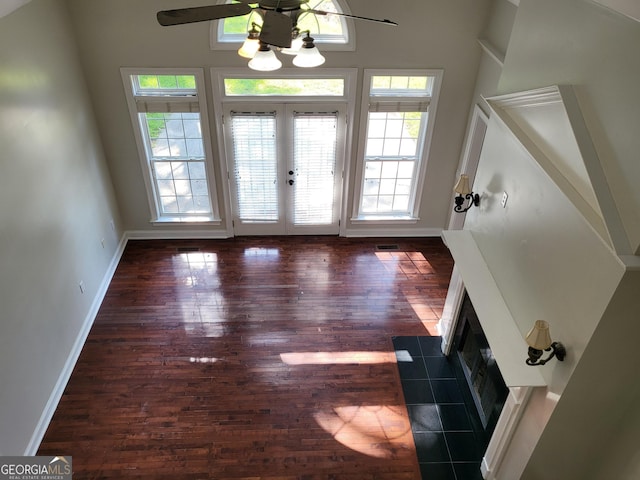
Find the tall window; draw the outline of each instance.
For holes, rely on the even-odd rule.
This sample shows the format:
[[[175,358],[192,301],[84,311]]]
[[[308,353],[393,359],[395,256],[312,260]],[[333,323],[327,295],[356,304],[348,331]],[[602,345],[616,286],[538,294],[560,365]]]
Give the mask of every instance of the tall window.
[[[361,143],[360,195],[356,206],[355,219],[368,220],[390,219],[409,220],[417,218],[422,188],[437,96],[441,77],[441,71],[415,71],[407,72],[385,71],[366,71],[363,107],[363,121],[366,126],[366,132]]]
[[[141,158],[143,162],[153,220],[163,222],[210,221],[217,219],[217,212],[212,201],[212,184],[210,174],[211,157],[206,125],[206,104],[202,95],[203,81],[202,71],[192,69],[178,72],[165,70],[141,71],[123,69],[123,77]]]

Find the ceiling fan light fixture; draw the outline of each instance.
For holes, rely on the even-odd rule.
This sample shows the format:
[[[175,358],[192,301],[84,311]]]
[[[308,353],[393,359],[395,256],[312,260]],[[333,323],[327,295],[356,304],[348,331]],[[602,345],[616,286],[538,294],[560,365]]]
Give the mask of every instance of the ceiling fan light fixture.
[[[307,32],[307,36],[303,40],[303,44],[298,53],[294,58],[292,63],[296,66],[306,68],[316,67],[324,64],[325,58],[314,44],[314,39]]]
[[[250,59],[248,66],[253,70],[264,71],[271,71],[279,69],[283,65],[269,46],[273,46],[285,54],[294,55],[293,62],[295,66],[307,68],[320,66],[325,63],[325,58],[315,46],[309,30],[305,30],[306,36],[301,39],[301,32],[296,24],[300,17],[311,13],[315,18],[320,31],[320,24],[316,16],[332,15],[397,26],[397,23],[387,19],[380,19],[335,12],[319,10],[307,7],[310,0],[236,0],[236,3],[221,3],[213,5],[157,11],[156,17],[159,24],[163,26],[170,26],[240,17],[251,14],[256,10],[263,21],[261,25],[252,22],[247,38],[237,52],[241,57]]]
[[[298,30],[296,29],[293,33],[292,43],[290,48],[282,48],[281,51],[283,54],[290,55],[297,55],[302,47],[303,43],[303,39]]]
[[[261,42],[258,50],[248,64],[249,68],[259,71],[273,71],[279,69],[282,65],[282,63],[268,45]]]
[[[259,33],[260,33],[255,23],[253,23],[251,28],[248,33],[248,35],[240,49],[238,50],[238,54],[242,57],[252,59],[260,48]]]

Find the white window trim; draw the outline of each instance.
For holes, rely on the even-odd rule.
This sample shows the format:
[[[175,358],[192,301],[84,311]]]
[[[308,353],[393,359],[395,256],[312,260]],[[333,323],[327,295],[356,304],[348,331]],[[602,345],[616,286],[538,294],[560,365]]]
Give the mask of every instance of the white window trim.
[[[155,225],[179,224],[192,226],[203,225],[217,225],[221,223],[214,170],[209,121],[206,100],[206,87],[203,68],[137,68],[123,67],[121,71],[128,106],[142,170],[151,216],[150,223]],[[205,163],[211,208],[211,215],[199,215],[195,218],[172,216],[168,215],[162,216],[160,207],[154,193],[155,189],[150,166],[138,118],[138,111],[134,94],[131,83],[131,75],[191,75],[195,77],[205,155]]]
[[[346,29],[346,43],[324,42],[320,38],[316,41],[321,51],[356,51],[356,40],[354,20],[348,17],[340,17]],[[215,20],[210,22],[210,46],[211,50],[237,50],[241,45],[244,40],[236,42],[223,42],[218,40],[218,32],[220,21]],[[331,0],[337,4],[342,13],[351,15],[351,11],[345,1],[341,0]],[[216,4],[226,4],[227,0],[217,0]]]
[[[355,108],[358,74],[358,69],[354,68],[338,69],[329,69],[315,68],[310,70],[295,68],[285,68],[271,72],[259,72],[243,68],[211,68],[212,95],[214,108],[216,134],[218,139],[224,139],[224,104],[228,102],[239,103],[243,102],[252,103],[260,102],[271,103],[334,103],[344,102],[347,106],[343,169],[343,182],[342,199],[348,199],[351,167],[349,162],[352,157]],[[314,96],[310,97],[296,96],[263,96],[225,96],[224,81],[226,77],[239,78],[345,78],[345,89],[343,97],[335,96]],[[226,155],[224,141],[218,141],[220,167],[223,177],[228,179],[230,175]],[[343,221],[348,215],[347,201],[343,200],[340,218],[340,236],[346,235],[347,229],[347,222]],[[222,182],[225,199],[232,198],[227,180]],[[232,218],[231,202],[225,202],[226,208],[225,212],[226,218]]]
[[[378,224],[382,225],[389,224],[407,224],[416,223],[420,220],[419,213],[423,192],[431,144],[435,122],[439,95],[441,87],[444,70],[440,69],[364,69],[360,124],[360,133],[358,143],[356,176],[354,188],[352,216],[349,220],[353,223],[365,223],[369,225]],[[379,214],[360,214],[364,177],[364,171],[369,108],[370,98],[377,98],[370,95],[371,81],[373,76],[389,76],[427,76],[434,77],[432,93],[429,104],[427,129],[424,136],[424,144],[421,156],[418,160],[418,169],[414,191],[412,192],[413,208],[410,215]],[[415,97],[407,100],[415,101]]]
[[[336,102],[347,102],[353,105],[357,84],[357,69],[353,68],[342,69],[318,68],[309,69],[289,68],[284,68],[271,72],[263,72],[251,70],[244,68],[211,68],[214,109],[219,112],[223,110],[215,108],[225,102],[232,102],[236,103],[244,101],[254,103],[258,102],[271,103],[285,102],[290,103],[313,103]],[[284,79],[289,78],[302,79],[306,78],[315,79],[329,79],[340,78],[344,79],[345,90],[343,96],[278,96],[274,95],[256,96],[227,96],[224,87],[224,78]]]

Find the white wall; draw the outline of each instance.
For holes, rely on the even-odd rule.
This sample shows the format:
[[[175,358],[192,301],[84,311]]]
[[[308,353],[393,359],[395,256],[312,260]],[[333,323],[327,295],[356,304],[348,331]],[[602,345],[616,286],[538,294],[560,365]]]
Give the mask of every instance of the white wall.
[[[490,125],[474,189],[483,195],[481,209],[468,212],[466,228],[470,228],[523,335],[535,318],[543,318],[551,322],[552,336],[568,346],[568,356],[564,364],[554,361],[541,369],[551,388],[534,390],[496,478],[539,480],[554,478],[636,478],[638,469],[638,387],[630,385],[635,365],[633,339],[637,338],[637,313],[639,309],[637,272],[628,271],[610,248],[605,245],[545,174],[530,161],[515,141],[497,125]],[[510,93],[559,84],[575,84],[580,105],[620,211],[629,240],[629,253],[637,252],[640,241],[640,199],[634,185],[640,177],[638,125],[640,121],[640,58],[636,52],[640,39],[638,23],[586,0],[524,0],[520,2],[496,93]],[[482,70],[476,92],[491,95],[493,69]],[[510,193],[506,210],[499,203],[503,191]]]
[[[637,266],[639,260],[633,259],[634,265],[625,274],[601,319],[590,343],[555,409],[524,473],[522,480],[540,480],[549,478],[549,471],[557,478],[572,478],[606,480],[614,479],[619,480],[637,478],[640,471],[640,426],[638,422],[638,406],[640,399],[640,386],[637,381],[637,340],[640,335],[640,325],[638,321],[640,281],[640,272]]]
[[[600,468],[597,469],[595,474],[599,479],[606,480],[615,478],[617,480],[637,480],[640,476],[640,450],[637,448],[640,443],[640,411],[634,409],[626,414],[623,422],[620,423],[616,431],[615,437],[611,438],[611,444],[613,448],[609,448],[607,452],[607,457],[602,460]]]
[[[489,43],[503,59],[506,55],[517,8],[514,4],[507,0],[494,0],[488,21],[481,35],[481,39]],[[480,106],[485,113],[489,113],[489,107],[483,99],[497,94],[499,81],[502,71],[502,64],[495,58],[484,51],[483,53],[476,81],[473,101],[474,105]]]
[[[490,0],[459,0],[448,2],[437,0],[407,0],[399,4],[361,0],[348,0],[352,14],[393,19],[401,25],[396,29],[363,21],[355,21],[357,50],[353,52],[326,52],[327,68],[357,67],[361,78],[363,68],[441,68],[445,71],[419,223],[413,227],[414,232],[443,228],[447,219],[455,172],[459,158],[481,50],[476,40],[484,24]],[[203,23],[172,27],[160,27],[154,16],[157,10],[180,7],[175,0],[109,0],[68,0],[79,40],[80,49],[105,146],[126,230],[153,231],[149,224],[150,214],[119,72],[120,67],[204,67],[208,71],[208,67],[246,67],[246,62],[233,51],[211,51],[209,45],[209,24]],[[213,151],[218,152],[214,124],[212,120]],[[223,192],[220,173],[217,169],[218,192]],[[355,135],[359,133],[358,118],[353,118]],[[199,0],[189,5],[212,4],[206,0]],[[351,212],[352,199],[348,198],[348,212]],[[211,114],[211,92],[207,91]],[[349,225],[356,232],[361,226]]]
[[[637,1],[633,0],[592,0],[614,10],[635,20],[640,22],[640,5]]]
[[[625,271],[618,258],[556,185],[501,121],[493,116],[490,120],[473,189],[481,194],[480,208],[469,210],[464,228],[470,230],[523,337],[538,318],[550,322],[552,338],[564,343],[569,354],[564,362],[553,361],[540,369],[548,385],[548,389],[537,389],[530,398],[496,478],[519,478],[524,471],[534,465],[530,460],[540,438],[552,422],[554,409],[563,402],[563,394],[589,346],[591,337],[605,313]],[[577,414],[587,415],[589,410],[574,402],[569,408]],[[561,442],[572,433],[566,433],[561,437],[546,437],[546,441]],[[499,203],[505,190],[509,196],[505,209]]]
[[[110,226],[111,219],[119,226],[115,204],[82,74],[80,69],[64,3],[57,0],[35,0],[0,20],[0,291],[0,455],[20,455],[38,446],[37,430],[46,405],[65,369],[65,365],[80,334],[118,246],[118,234]],[[84,281],[86,292],[81,295],[78,283]]]
[[[468,211],[465,227],[473,232],[474,238],[523,336],[527,333],[536,319],[545,319],[550,323],[553,337],[560,339],[567,345],[569,357],[564,364],[549,364],[542,371],[551,391],[556,394],[561,394],[576,363],[586,347],[624,271],[617,258],[568,199],[500,120],[491,116],[473,189],[481,194],[480,208]],[[507,192],[508,199],[505,209],[500,204],[503,192]]]
[[[633,126],[640,123],[640,60],[636,47],[640,44],[640,23],[586,0],[522,0],[518,9],[499,87],[499,93],[508,93],[558,84],[574,84],[590,131],[610,184],[629,239],[629,252],[640,253],[640,190],[636,186],[640,173],[640,164],[637,160],[640,149],[640,137]]]
[[[517,10],[517,6],[512,3],[508,0],[494,0],[491,13],[482,36],[488,40],[504,55],[507,51],[515,17]]]
[[[3,0],[5,1],[0,5],[0,18],[1,18],[11,13],[22,6],[31,0]]]

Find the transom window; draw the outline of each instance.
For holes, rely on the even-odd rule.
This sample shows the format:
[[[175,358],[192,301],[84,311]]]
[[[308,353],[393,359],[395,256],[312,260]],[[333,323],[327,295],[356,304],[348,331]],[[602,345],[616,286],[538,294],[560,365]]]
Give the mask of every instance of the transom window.
[[[331,96],[341,97],[345,97],[345,78],[247,78],[241,77],[235,78],[225,77],[223,81],[224,95],[230,97],[263,97],[268,96],[303,97]]]
[[[298,19],[297,27],[302,31],[309,30],[316,43],[325,44],[325,50],[340,49],[353,50],[353,39],[349,29],[351,21],[343,16],[335,15],[317,15],[310,13],[302,13]],[[228,49],[237,48],[245,39],[252,24],[262,25],[263,20],[259,13],[255,10],[245,16],[233,17],[211,22],[211,49]],[[341,0],[310,0],[308,6],[313,9],[330,12],[349,13],[347,8]],[[219,3],[240,3],[236,0],[220,0]],[[258,2],[249,4],[255,6]]]
[[[354,220],[374,220],[384,219],[415,220],[418,216],[421,187],[423,183],[437,95],[441,77],[441,71],[397,72],[368,70],[365,74],[365,86],[363,104],[363,122],[367,128],[361,145],[360,194],[355,206]]]
[[[202,71],[197,69],[178,73],[148,72],[139,72],[123,69],[123,79],[127,88],[127,96],[146,181],[154,221],[211,221],[218,216],[212,200],[209,167],[211,159],[209,141],[206,131],[206,105],[200,93],[203,80]]]

